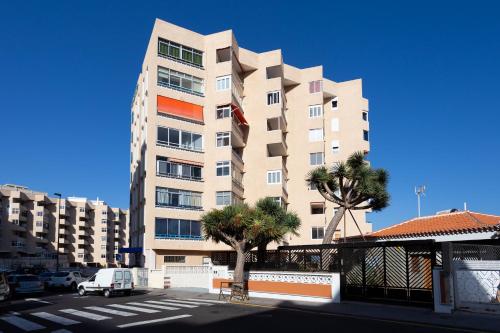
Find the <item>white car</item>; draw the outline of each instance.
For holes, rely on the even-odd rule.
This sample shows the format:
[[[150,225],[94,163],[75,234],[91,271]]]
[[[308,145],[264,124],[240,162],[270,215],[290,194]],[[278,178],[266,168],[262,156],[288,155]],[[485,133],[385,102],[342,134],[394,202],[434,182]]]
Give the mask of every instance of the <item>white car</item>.
[[[84,280],[80,272],[76,271],[61,271],[53,274],[47,284],[49,288],[68,288],[76,292],[78,284]]]
[[[87,280],[82,282],[78,286],[78,292],[81,297],[89,293],[103,293],[106,298],[120,292],[128,296],[130,295],[134,287],[131,270],[126,268],[108,268],[106,269],[101,269],[94,275]]]

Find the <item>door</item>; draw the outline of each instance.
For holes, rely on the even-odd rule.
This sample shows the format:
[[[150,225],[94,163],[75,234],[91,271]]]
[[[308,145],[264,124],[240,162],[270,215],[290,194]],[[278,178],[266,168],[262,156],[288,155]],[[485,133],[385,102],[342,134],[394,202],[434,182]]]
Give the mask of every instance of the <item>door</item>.
[[[124,272],[124,287],[122,288],[128,289],[132,289],[132,275],[130,271],[126,270]]]
[[[116,270],[114,273],[114,279],[113,281],[114,285],[114,289],[123,289],[124,287],[124,272],[120,270]]]

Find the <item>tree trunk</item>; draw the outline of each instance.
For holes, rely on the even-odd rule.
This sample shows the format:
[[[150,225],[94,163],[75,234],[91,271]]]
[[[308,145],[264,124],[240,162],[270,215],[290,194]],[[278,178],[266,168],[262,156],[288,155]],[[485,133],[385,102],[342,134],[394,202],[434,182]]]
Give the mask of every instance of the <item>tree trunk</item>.
[[[267,243],[263,243],[258,245],[257,254],[257,265],[259,268],[263,268],[265,265],[267,257]]]
[[[335,232],[337,229],[338,224],[340,223],[343,216],[345,212],[345,208],[343,207],[339,207],[339,208],[332,219],[329,223],[325,232],[323,239],[323,244],[329,244],[332,242]]]
[[[236,283],[243,283],[244,281],[244,271],[245,257],[245,253],[241,248],[237,247],[235,249],[237,253],[237,259],[235,269],[234,268],[233,281]]]

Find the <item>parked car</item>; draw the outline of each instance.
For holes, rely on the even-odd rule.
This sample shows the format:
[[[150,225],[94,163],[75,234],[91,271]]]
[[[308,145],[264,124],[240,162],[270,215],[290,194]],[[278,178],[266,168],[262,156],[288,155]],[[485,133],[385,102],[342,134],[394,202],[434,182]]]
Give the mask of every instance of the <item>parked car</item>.
[[[41,281],[44,285],[44,288],[48,289],[48,284],[51,278],[55,273],[53,272],[44,272],[38,275]]]
[[[10,289],[11,296],[18,294],[42,293],[44,290],[43,284],[38,277],[39,276],[28,274],[13,274],[9,275],[7,279]]]
[[[129,296],[134,288],[134,285],[132,277],[132,271],[127,268],[109,268],[105,269],[101,269],[94,275],[87,280],[82,282],[78,286],[78,292],[81,297],[89,293],[102,293],[105,297],[109,297],[117,293],[122,293]]]
[[[10,297],[10,287],[7,280],[7,274],[4,272],[0,272],[0,301],[4,301],[9,299]]]
[[[59,272],[55,272],[50,278],[48,282],[48,288],[68,288],[76,292],[78,284],[84,280],[80,272],[76,271],[61,271]]]

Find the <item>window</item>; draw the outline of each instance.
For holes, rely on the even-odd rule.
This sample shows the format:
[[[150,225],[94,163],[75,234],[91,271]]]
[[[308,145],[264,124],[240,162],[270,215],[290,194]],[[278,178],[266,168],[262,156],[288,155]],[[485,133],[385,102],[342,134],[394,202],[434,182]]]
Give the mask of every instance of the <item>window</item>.
[[[78,258],[82,259],[84,256],[84,254],[82,253],[78,253]]]
[[[281,183],[281,170],[275,170],[271,171],[267,171],[267,184],[277,184]]]
[[[323,153],[321,152],[317,152],[315,153],[310,153],[310,165],[319,165],[323,164]]]
[[[102,219],[101,222],[101,224],[107,224],[107,220],[106,219]]]
[[[368,113],[366,112],[362,112],[362,118],[364,121],[368,121]]]
[[[230,205],[232,200],[231,199],[232,193],[229,191],[217,191],[216,194],[216,205]]]
[[[331,121],[331,131],[334,132],[338,132],[339,130],[339,119],[337,118],[332,118]]]
[[[217,119],[227,118],[231,116],[231,110],[230,106],[218,106],[216,110],[216,113]]]
[[[20,211],[19,208],[12,208],[11,210],[11,214],[19,214]]]
[[[171,162],[166,158],[161,157],[157,157],[157,176],[169,177],[176,178],[194,180],[202,180],[202,167],[188,164]]]
[[[155,239],[170,239],[174,238],[187,239],[201,239],[201,225],[200,221],[166,218],[156,218],[155,223]]]
[[[37,212],[37,216],[43,216],[43,212]]]
[[[228,161],[219,161],[221,162],[217,162],[216,169],[216,175],[219,176],[229,176],[230,174],[230,162]]]
[[[104,259],[106,258],[106,254],[101,254],[101,258]]]
[[[163,207],[183,208],[188,209],[202,209],[202,193],[198,192],[175,189],[170,188],[156,187],[156,206]]]
[[[105,245],[101,245],[101,249],[102,251],[106,251],[107,250],[107,246]]]
[[[227,75],[225,76],[217,77],[216,80],[216,91],[222,91],[230,89],[231,79],[231,75]]]
[[[322,81],[320,80],[315,80],[317,81],[313,81],[309,82],[309,92],[312,93],[317,93],[322,91]]]
[[[331,144],[331,148],[333,153],[338,153],[340,150],[339,140],[332,140]]]
[[[202,152],[202,135],[200,134],[184,131],[172,128],[158,127],[157,136],[157,145],[164,145],[170,147],[179,148],[189,150],[198,151]]]
[[[79,210],[80,213],[85,213],[85,208],[84,207],[80,207]]]
[[[322,141],[323,139],[323,130],[322,128],[318,128],[316,129],[310,129],[309,132],[309,141],[311,142]]]
[[[363,138],[365,141],[369,141],[369,131],[365,130],[363,130]]]
[[[325,204],[323,203],[312,203],[311,202],[310,207],[311,214],[315,215],[320,214],[324,214],[325,212]]]
[[[158,55],[163,57],[172,58],[181,62],[189,64],[198,67],[203,67],[203,52],[192,48],[163,39],[159,38],[158,41]]]
[[[42,227],[43,226],[43,222],[41,221],[37,221],[36,224],[37,227]]]
[[[229,146],[230,144],[230,133],[228,132],[220,132],[216,133],[216,146],[219,147]]]
[[[164,257],[164,263],[185,263],[185,258],[187,257],[183,256],[167,255],[165,256]]]
[[[321,117],[323,113],[323,109],[322,105],[312,105],[314,106],[309,106],[309,118],[314,118]]]
[[[102,215],[105,216],[107,216],[107,211],[102,211]]]
[[[196,95],[201,96],[203,95],[203,79],[190,75],[175,71],[164,67],[158,66],[157,79],[157,84],[160,86],[182,91]]]
[[[338,97],[334,97],[336,98],[333,98],[331,103],[332,107],[332,109],[333,111],[338,110]]]
[[[267,105],[277,104],[280,103],[280,91],[274,91],[272,92],[268,92],[267,95]]]
[[[101,241],[106,242],[107,240],[107,236],[102,236],[101,239]]]
[[[107,233],[107,228],[101,228],[101,232]]]
[[[324,235],[324,227],[312,227],[312,239],[323,239]]]

